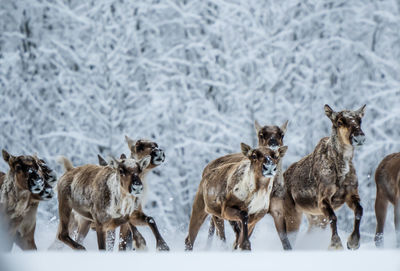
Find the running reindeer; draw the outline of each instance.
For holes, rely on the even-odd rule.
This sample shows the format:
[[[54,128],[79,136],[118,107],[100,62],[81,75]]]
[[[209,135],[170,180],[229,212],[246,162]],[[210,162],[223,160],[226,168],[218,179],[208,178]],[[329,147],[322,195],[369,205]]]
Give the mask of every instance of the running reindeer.
[[[23,250],[37,250],[34,236],[36,225],[36,219],[37,209],[40,201],[50,200],[53,196],[53,187],[56,182],[56,176],[53,170],[48,167],[44,161],[35,156],[24,155],[18,156],[14,156],[2,149],[2,154],[3,158],[10,168],[7,174],[0,172],[0,230],[3,229],[9,238],[9,242],[5,242],[5,250],[11,250],[14,242],[17,245]]]
[[[274,178],[272,192],[271,191],[270,207],[267,212],[272,215],[278,233],[284,233],[279,235],[284,249],[291,249],[290,244],[286,237],[286,225],[284,221],[284,212],[283,207],[284,189],[282,165],[281,159],[277,166],[277,172]],[[288,120],[279,127],[275,125],[267,126],[262,126],[255,120],[255,128],[258,139],[258,145],[268,147],[273,150],[275,150],[283,146],[283,139],[287,129]],[[224,243],[226,240],[224,228],[224,220],[213,215],[210,221],[209,236],[209,242],[217,228],[217,235]],[[237,221],[229,221],[235,233],[236,239],[234,245],[234,249],[237,249],[239,239],[241,230]],[[258,221],[266,214],[262,211],[258,216]],[[239,153],[237,154],[240,158],[243,155]],[[251,236],[252,230],[249,233]]]
[[[360,242],[360,237],[359,228],[363,210],[360,204],[360,198],[358,192],[358,182],[355,170],[352,161],[355,146],[363,145],[366,137],[361,129],[361,120],[364,115],[365,105],[355,111],[346,110],[339,112],[335,112],[327,105],[325,105],[325,113],[332,123],[332,132],[330,137],[322,138],[313,152],[292,165],[285,171],[284,176],[285,184],[287,191],[287,195],[285,199],[285,206],[287,229],[288,233],[294,233],[298,231],[303,213],[314,216],[324,216],[330,223],[332,234],[330,248],[335,249],[339,249],[343,248],[340,238],[337,232],[337,218],[334,211],[340,207],[345,203],[354,211],[355,218],[354,225],[354,230],[348,239],[347,246],[350,249],[358,249]]]
[[[383,233],[387,210],[388,204],[389,202],[394,205],[394,219],[397,243],[397,247],[400,248],[400,153],[394,153],[385,157],[378,166],[375,173],[375,179],[377,191],[376,193],[375,210],[377,224],[375,238],[375,243],[377,247],[383,247]]]
[[[119,244],[119,250],[126,250],[126,248],[132,248],[132,241],[134,241],[135,247],[137,249],[144,250],[146,247],[146,241],[135,226],[146,225],[150,227],[156,239],[156,246],[158,250],[165,251],[169,250],[169,248],[159,232],[156,224],[153,218],[144,214],[142,209],[147,191],[147,182],[145,181],[145,177],[150,170],[163,163],[165,159],[165,155],[162,149],[161,150],[155,142],[142,139],[135,141],[126,136],[125,137],[126,141],[131,152],[131,158],[138,161],[149,155],[150,157],[150,164],[138,174],[143,186],[143,190],[138,198],[136,210],[131,215],[129,222],[121,225]],[[78,225],[76,242],[82,243],[90,228],[90,222],[78,215],[75,215],[75,219]],[[100,166],[112,166],[113,162],[109,163],[106,161],[99,155],[98,156]],[[65,166],[67,170],[73,168],[72,164],[65,159],[64,162],[68,162]],[[108,233],[115,237],[115,231],[111,229]],[[74,227],[70,227],[70,232],[72,232]],[[126,159],[125,154],[120,157]],[[113,247],[113,242],[111,242],[111,247]],[[113,241],[115,238],[111,238]]]
[[[243,250],[250,250],[251,247],[249,239],[249,235],[257,222],[260,213],[266,213],[269,208],[270,202],[270,196],[273,186],[273,178],[277,170],[277,166],[287,150],[287,146],[281,147],[275,151],[263,146],[253,149],[248,145],[241,143],[242,154],[232,154],[224,156],[213,161],[205,167],[199,187],[194,200],[189,227],[189,232],[185,242],[186,250],[192,250],[198,232],[206,217],[210,214],[221,219],[238,222],[240,230],[240,235],[236,245]]]

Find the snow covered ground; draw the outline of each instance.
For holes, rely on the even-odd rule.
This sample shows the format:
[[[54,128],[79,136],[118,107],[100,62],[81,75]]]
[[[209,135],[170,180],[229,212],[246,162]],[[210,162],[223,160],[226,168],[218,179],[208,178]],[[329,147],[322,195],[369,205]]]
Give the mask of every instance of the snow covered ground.
[[[361,248],[357,251],[327,251],[330,235],[330,230],[314,232],[308,235],[303,224],[293,251],[289,252],[282,251],[280,242],[273,227],[272,219],[267,216],[259,223],[251,239],[252,245],[252,253],[232,252],[233,234],[232,230],[226,225],[227,241],[226,245],[215,238],[211,244],[207,244],[207,237],[208,221],[205,222],[195,243],[194,252],[190,253],[184,252],[183,240],[186,235],[186,231],[162,232],[172,251],[168,253],[157,253],[155,249],[155,242],[150,230],[144,227],[139,228],[147,241],[149,251],[119,253],[116,249],[112,252],[97,252],[97,245],[95,233],[91,231],[84,243],[89,252],[74,252],[68,247],[54,241],[57,225],[57,221],[48,222],[40,221],[37,228],[36,237],[39,252],[23,252],[14,246],[12,253],[0,255],[0,271],[12,270],[21,271],[26,270],[33,271],[38,270],[42,271],[83,270],[109,270],[127,267],[137,270],[145,269],[150,270],[203,270],[207,268],[223,270],[239,270],[243,268],[254,270],[288,270],[292,269],[301,270],[386,270],[400,270],[400,251],[395,249],[395,235],[389,224],[385,237],[385,249],[381,250],[376,249],[372,239],[373,235],[368,233],[362,233],[362,241]],[[344,246],[348,233],[341,231],[340,233]]]
[[[400,270],[400,259],[398,251],[392,250],[379,251],[373,250],[362,250],[353,252],[307,251],[287,252],[271,251],[244,253],[214,252],[203,252],[187,253],[183,252],[167,253],[115,253],[107,254],[95,252],[83,253],[23,253],[11,254],[2,256],[5,261],[4,271],[12,270],[21,271],[27,270],[34,271],[38,270],[42,271],[83,270],[120,270],[125,267],[136,270],[253,270],[322,270],[326,271],[333,270],[382,270],[387,271]]]

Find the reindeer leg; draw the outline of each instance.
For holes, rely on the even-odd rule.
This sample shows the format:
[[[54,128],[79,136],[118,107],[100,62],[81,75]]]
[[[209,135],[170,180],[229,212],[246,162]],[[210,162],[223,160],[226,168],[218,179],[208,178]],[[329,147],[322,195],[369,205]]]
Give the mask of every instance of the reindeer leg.
[[[109,251],[113,251],[115,242],[115,229],[107,231],[106,236],[106,250]]]
[[[210,221],[210,225],[208,233],[208,239],[211,240],[214,235],[215,231],[215,223],[213,218],[215,217],[213,215]]]
[[[81,245],[72,239],[69,235],[69,222],[72,209],[69,205],[68,203],[68,199],[62,197],[60,198],[59,199],[59,215],[60,219],[59,224],[57,236],[59,240],[63,242],[69,246],[74,249],[83,250],[85,250],[85,247]]]
[[[248,227],[248,223],[249,217],[247,212],[246,211],[242,211],[238,209],[233,207],[229,207],[225,205],[226,206],[223,206],[222,214],[223,212],[223,217],[225,217],[229,220],[235,221],[239,221],[241,224],[241,232],[239,240],[239,247],[243,250],[251,250],[251,245],[249,240]]]
[[[332,207],[328,201],[329,200],[323,199],[321,203],[321,209],[324,215],[328,217],[329,217],[332,232],[331,243],[329,247],[329,249],[343,249],[343,247],[339,236],[337,232],[337,218]]]
[[[360,231],[359,233],[360,224],[363,213],[363,209],[361,205],[360,204],[360,199],[358,195],[352,194],[346,201],[347,205],[354,211],[355,218],[354,223],[354,229],[352,233],[349,237],[347,243],[348,250],[349,249],[354,250],[359,248],[360,244]]]
[[[77,233],[76,238],[75,240],[79,243],[82,244],[89,231],[91,223],[91,221],[81,218],[79,218]]]
[[[193,245],[196,238],[199,230],[201,226],[206,218],[208,214],[205,211],[205,205],[202,192],[199,190],[196,195],[194,201],[192,209],[192,213],[190,218],[189,229],[188,235],[185,240],[185,251],[189,251],[193,250]]]
[[[293,199],[285,199],[284,204],[284,218],[286,225],[286,230],[291,243],[293,244],[296,240],[297,234],[299,230],[301,224],[302,216],[302,212],[298,211],[294,202]]]
[[[133,240],[135,244],[135,248],[139,250],[146,250],[147,248],[146,241],[134,225],[127,223],[123,225],[121,225],[120,232],[119,249],[120,251],[128,249],[131,250],[133,249]]]
[[[215,223],[213,218],[214,216],[210,219],[210,226],[208,231],[207,248],[210,249],[212,244],[213,238],[215,231]]]
[[[287,235],[286,225],[286,221],[283,213],[276,210],[272,210],[271,213],[272,218],[273,216],[275,227],[276,229],[281,242],[284,250],[291,250],[292,248]]]
[[[395,224],[396,240],[397,241],[396,244],[397,248],[400,248],[400,199],[397,199],[397,201],[394,205],[394,220]]]
[[[37,248],[34,239],[34,235],[35,227],[33,227],[30,231],[22,236],[20,232],[17,232],[15,238],[15,243],[23,250],[37,250]]]
[[[130,226],[132,235],[131,239],[132,238],[135,243],[135,248],[139,250],[146,250],[147,248],[146,242],[144,238],[137,229],[137,228],[131,225]]]
[[[239,241],[241,230],[239,223],[236,221],[229,221],[230,224],[235,234],[235,241],[233,246],[233,250],[234,249],[236,250],[238,247]]]
[[[148,225],[152,231],[156,239],[156,246],[159,251],[169,251],[169,248],[159,232],[158,228],[153,218],[144,214],[143,212],[139,211],[135,211],[130,218],[130,224],[135,225]]]
[[[98,246],[99,250],[105,250],[106,248],[106,232],[103,227],[103,225],[96,223],[96,228],[97,236]]]
[[[383,240],[383,236],[384,228],[386,217],[388,204],[388,200],[383,193],[379,187],[377,185],[377,190],[375,204],[375,211],[377,223],[376,230],[375,238],[374,239],[376,247],[382,248],[384,244]]]
[[[133,247],[132,244],[132,233],[130,229],[130,225],[128,224],[124,224],[120,226],[119,241],[119,251],[123,251],[127,250],[127,247],[130,251]]]
[[[217,231],[217,235],[220,239],[221,241],[225,242],[226,240],[225,232],[224,227],[224,220],[219,218],[215,216],[212,217],[212,218],[216,227]]]

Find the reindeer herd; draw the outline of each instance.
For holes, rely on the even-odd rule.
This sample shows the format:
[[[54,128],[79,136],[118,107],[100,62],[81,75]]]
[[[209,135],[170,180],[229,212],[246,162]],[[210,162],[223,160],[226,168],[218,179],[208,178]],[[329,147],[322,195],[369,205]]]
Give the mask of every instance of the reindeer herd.
[[[253,148],[241,142],[241,152],[223,156],[212,161],[204,169],[193,204],[185,246],[186,250],[192,250],[198,233],[207,216],[211,215],[208,237],[212,238],[214,233],[225,242],[225,219],[229,222],[235,234],[234,249],[251,250],[250,238],[257,223],[268,213],[272,217],[284,250],[290,250],[301,223],[302,215],[306,214],[310,228],[331,226],[330,249],[342,249],[343,245],[337,231],[337,217],[334,212],[345,203],[354,213],[354,228],[347,241],[348,249],[358,249],[360,245],[360,225],[363,212],[358,191],[358,180],[352,160],[355,146],[363,145],[365,136],[361,128],[361,121],[364,115],[365,105],[356,111],[344,110],[337,113],[325,104],[325,113],[332,123],[331,135],[320,140],[313,152],[291,165],[285,172],[282,168],[282,161],[289,148],[282,142],[287,129],[287,121],[281,126],[261,126],[256,120],[255,125],[259,147]],[[35,155],[14,156],[3,150],[3,159],[10,166],[7,173],[0,172],[0,227],[9,239],[0,241],[7,252],[15,244],[24,250],[36,249],[34,237],[38,204],[42,201],[51,199],[54,195],[53,188],[58,194],[59,227],[56,238],[73,249],[84,250],[82,243],[90,229],[96,230],[99,250],[106,250],[106,239],[119,241],[119,250],[146,248],[146,241],[136,227],[148,225],[155,236],[157,250],[168,251],[169,247],[162,237],[154,219],[144,213],[143,206],[147,188],[145,178],[148,172],[164,162],[165,155],[155,142],[142,139],[136,141],[125,136],[131,154],[127,157],[123,153],[119,159],[113,158],[108,162],[98,155],[99,165],[89,164],[76,167],[65,157],[60,157],[59,162],[64,166],[65,172],[58,180],[53,170],[41,159]],[[394,153],[384,158],[377,168],[375,173],[376,191],[375,210],[377,222],[375,241],[376,247],[383,247],[383,230],[389,201],[394,207],[394,212],[397,247],[400,247],[400,153]],[[115,238],[115,230],[119,226],[119,238]]]

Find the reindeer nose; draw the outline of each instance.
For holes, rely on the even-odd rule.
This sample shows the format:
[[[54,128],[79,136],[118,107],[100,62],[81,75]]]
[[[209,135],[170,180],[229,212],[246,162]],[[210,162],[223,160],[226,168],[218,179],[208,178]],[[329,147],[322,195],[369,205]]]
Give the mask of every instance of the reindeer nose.
[[[353,145],[360,146],[364,144],[366,139],[365,135],[362,133],[359,134],[354,136],[353,137]]]
[[[275,149],[278,148],[279,145],[277,140],[275,138],[271,138],[269,141],[269,145],[271,149]]]
[[[141,184],[132,184],[131,187],[131,193],[136,196],[139,196],[143,191],[143,185]]]
[[[45,184],[44,183],[43,179],[39,177],[35,178],[36,179],[31,180],[29,185],[30,187],[30,191],[34,194],[39,194],[43,189]]]
[[[158,148],[156,149],[154,149],[151,154],[153,160],[153,164],[158,165],[162,163],[163,161],[164,163],[165,158],[165,154],[163,150]]]
[[[277,170],[277,169],[276,165],[271,162],[267,163],[264,163],[262,167],[262,173],[264,177],[271,177],[275,175]]]

